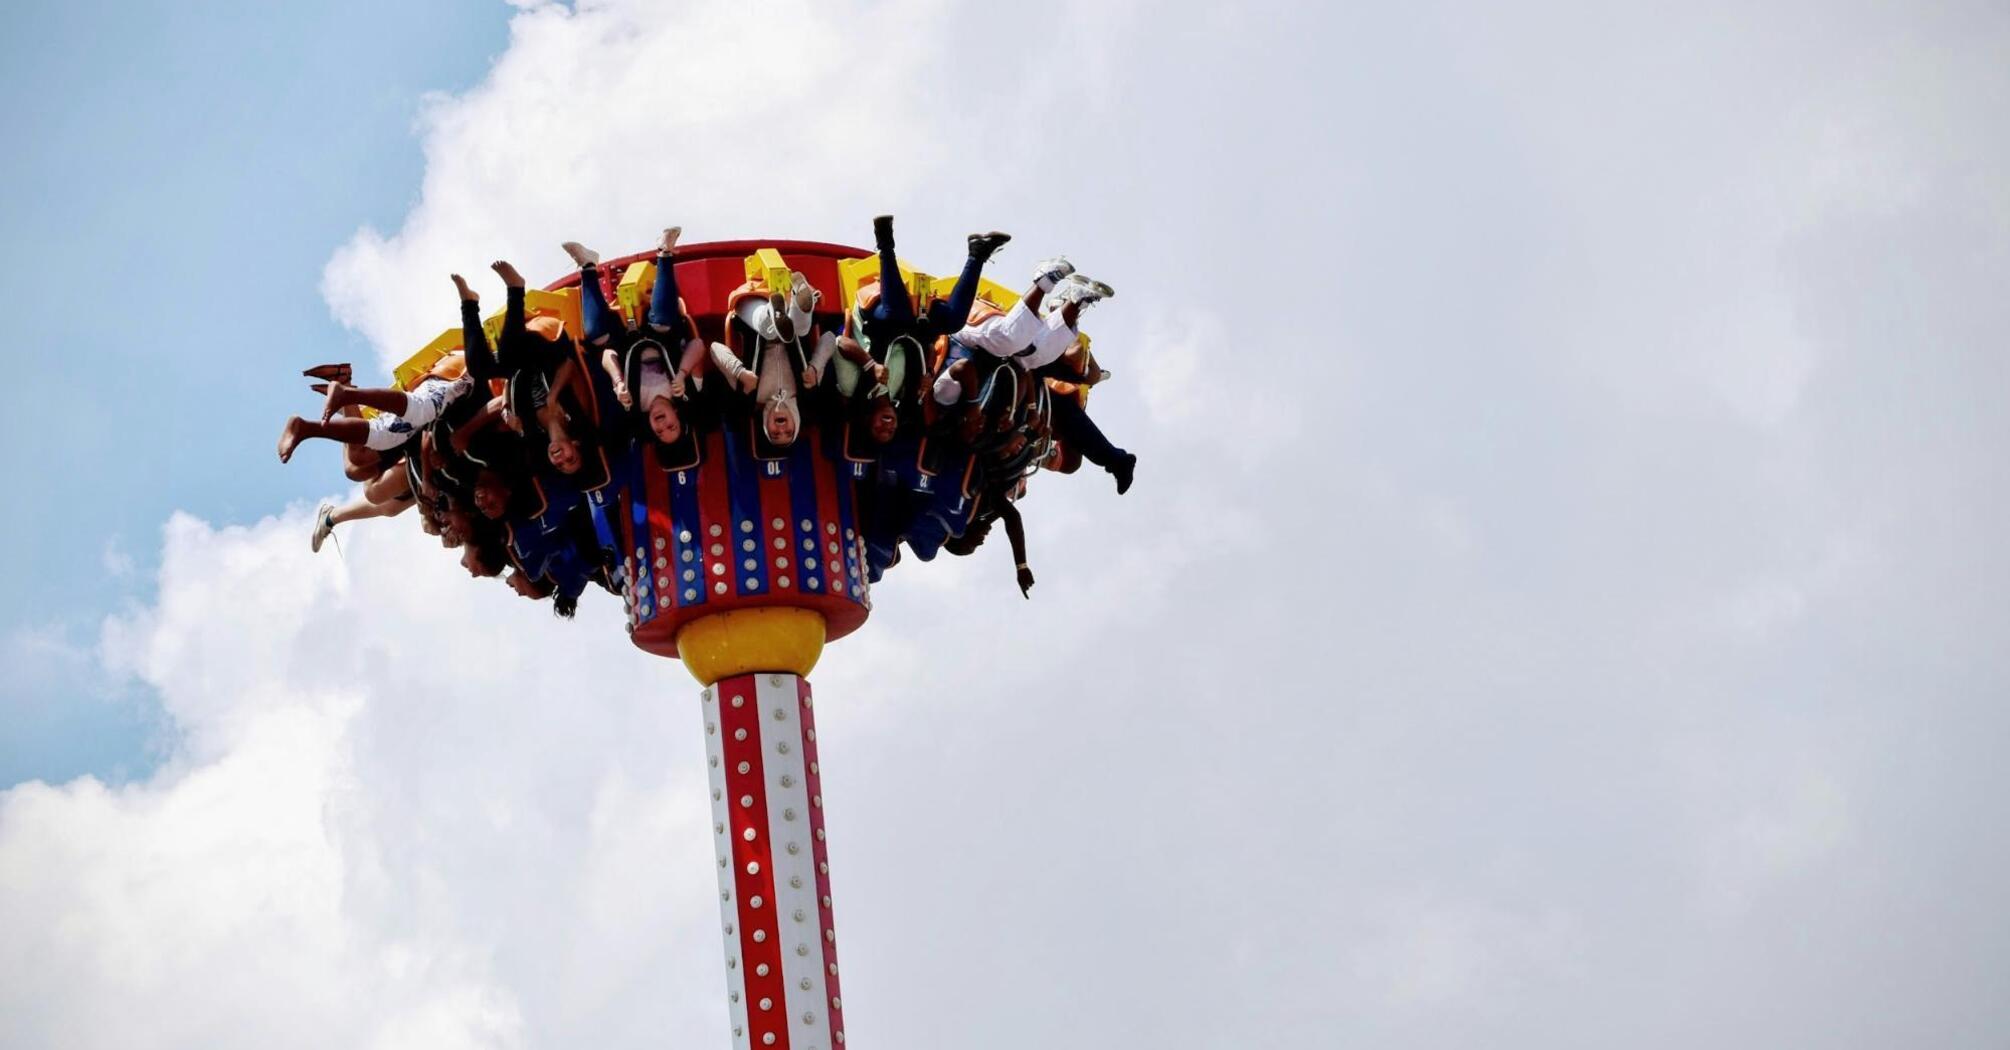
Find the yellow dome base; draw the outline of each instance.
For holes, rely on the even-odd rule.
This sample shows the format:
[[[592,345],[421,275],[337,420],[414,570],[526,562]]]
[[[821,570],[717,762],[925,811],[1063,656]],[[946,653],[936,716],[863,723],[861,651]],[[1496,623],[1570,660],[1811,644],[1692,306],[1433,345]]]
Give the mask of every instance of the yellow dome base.
[[[814,610],[776,606],[733,610],[700,618],[682,626],[676,637],[677,652],[692,675],[706,687],[728,677],[750,673],[787,673],[806,677],[818,660],[826,638],[825,618]]]

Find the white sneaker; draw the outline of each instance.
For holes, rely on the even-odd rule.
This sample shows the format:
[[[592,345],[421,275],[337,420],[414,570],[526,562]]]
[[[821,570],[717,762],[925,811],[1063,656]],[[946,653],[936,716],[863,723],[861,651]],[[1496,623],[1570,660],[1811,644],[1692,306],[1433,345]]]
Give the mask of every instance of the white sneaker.
[[[792,271],[793,304],[796,313],[807,315],[814,311],[821,300],[821,294],[800,271]]]
[[[1052,311],[1073,303],[1085,306],[1111,297],[1115,294],[1109,286],[1078,273],[1072,273],[1056,284],[1046,297],[1044,304]]]
[[[673,226],[663,229],[658,248],[659,254],[670,255],[674,254],[677,242],[682,232],[681,226]]]
[[[1088,286],[1088,294],[1092,297],[1084,300],[1084,302],[1093,302],[1114,297],[1114,289],[1108,284],[1088,277],[1079,273],[1070,274],[1068,280],[1081,283]]]
[[[821,293],[798,271],[792,273],[792,292],[788,299],[788,317],[789,325],[795,335],[807,336],[811,330],[814,322],[813,312],[821,301]]]
[[[583,268],[596,265],[600,259],[599,253],[585,247],[581,243],[574,241],[563,242],[562,247],[573,260],[576,266]]]
[[[314,553],[318,553],[324,543],[332,534],[334,527],[332,519],[333,503],[323,502],[317,507],[316,524],[311,539],[311,548]]]
[[[1063,256],[1056,256],[1037,263],[1035,269],[1033,278],[1036,285],[1044,291],[1051,291],[1057,282],[1075,272],[1074,266]]]

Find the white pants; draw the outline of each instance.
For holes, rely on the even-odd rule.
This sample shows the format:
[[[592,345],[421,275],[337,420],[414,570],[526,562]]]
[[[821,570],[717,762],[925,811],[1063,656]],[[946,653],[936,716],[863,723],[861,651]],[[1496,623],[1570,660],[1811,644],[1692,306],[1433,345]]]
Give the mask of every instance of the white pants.
[[[428,377],[407,394],[406,410],[402,416],[381,412],[370,418],[365,446],[376,451],[388,451],[402,445],[416,430],[434,422],[447,406],[472,390],[472,379],[465,376],[451,382],[437,377]]]
[[[975,350],[980,350],[999,357],[1011,357],[1025,350],[1040,339],[1046,328],[1042,320],[1034,311],[1027,308],[1023,300],[1004,313],[967,326],[954,335],[957,341]]]

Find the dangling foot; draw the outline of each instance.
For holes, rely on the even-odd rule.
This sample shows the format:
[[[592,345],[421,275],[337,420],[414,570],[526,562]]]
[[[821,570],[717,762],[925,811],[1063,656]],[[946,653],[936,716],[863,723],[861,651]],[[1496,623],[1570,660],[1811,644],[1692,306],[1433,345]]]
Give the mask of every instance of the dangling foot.
[[[1119,495],[1126,493],[1133,483],[1137,458],[1135,454],[1125,453],[1107,470],[1115,479]]]
[[[332,516],[333,504],[325,501],[318,506],[316,514],[316,522],[311,539],[311,548],[313,552],[318,553],[326,539],[331,536],[335,525]]]
[[[1075,272],[1074,267],[1064,256],[1056,256],[1036,264],[1033,278],[1035,285],[1043,291],[1052,291],[1057,282]]]
[[[874,236],[876,249],[883,252],[889,252],[894,250],[893,227],[893,215],[880,215],[873,219]]]
[[[473,291],[462,276],[457,274],[450,274],[451,279],[455,286],[460,299],[465,302],[479,302],[479,295]]]
[[[344,407],[343,396],[351,388],[342,382],[336,381],[327,384],[326,395],[321,421],[325,424],[339,411]]]
[[[988,233],[971,234],[968,238],[968,250],[970,257],[982,261],[987,261],[1000,248],[1010,241],[1010,235],[999,231],[992,231]]]
[[[675,254],[676,245],[682,231],[680,226],[664,227],[659,243],[658,250],[659,255],[671,256]]]
[[[795,338],[794,327],[788,315],[786,297],[779,291],[770,293],[769,300],[773,325],[780,341],[788,341]]]
[[[302,371],[303,376],[327,381],[352,382],[352,367],[350,363],[333,363],[329,364],[318,365]]]
[[[295,416],[290,418],[283,428],[277,447],[278,457],[282,463],[288,462],[297,445],[305,436],[306,421],[301,417]]]
[[[562,248],[571,258],[578,267],[583,269],[597,265],[600,259],[599,253],[585,247],[580,242],[572,241],[562,242]]]
[[[503,260],[497,260],[491,264],[491,269],[501,277],[507,287],[515,289],[521,289],[525,287],[525,280],[512,264]]]
[[[751,369],[742,367],[734,376],[733,380],[743,393],[750,395],[754,394],[758,388],[759,376]]]

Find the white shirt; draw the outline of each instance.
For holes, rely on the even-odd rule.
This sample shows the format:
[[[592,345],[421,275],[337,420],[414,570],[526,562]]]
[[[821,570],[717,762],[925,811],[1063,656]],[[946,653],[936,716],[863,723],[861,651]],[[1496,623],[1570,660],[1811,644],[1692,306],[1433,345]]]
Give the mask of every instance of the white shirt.
[[[670,377],[661,355],[653,351],[645,351],[641,362],[639,382],[641,387],[637,404],[645,408],[658,398],[673,399]]]
[[[967,326],[955,335],[956,341],[974,350],[980,350],[998,357],[1015,357],[1026,369],[1036,369],[1054,361],[1077,343],[1077,332],[1062,322],[1059,311],[1044,320],[1021,301],[1006,312]]]

